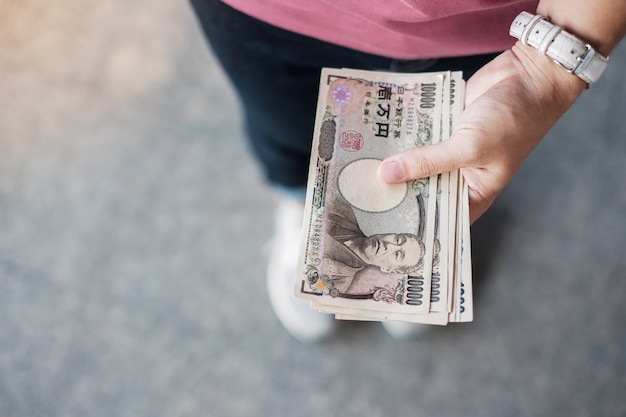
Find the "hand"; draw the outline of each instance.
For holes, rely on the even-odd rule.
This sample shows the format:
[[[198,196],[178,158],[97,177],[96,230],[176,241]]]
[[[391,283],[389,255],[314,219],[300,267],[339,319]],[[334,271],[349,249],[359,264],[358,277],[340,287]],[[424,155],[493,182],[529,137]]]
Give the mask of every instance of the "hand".
[[[453,170],[460,169],[469,187],[470,217],[472,223],[485,212],[512,177],[524,160],[561,116],[573,103],[585,88],[584,82],[574,75],[569,74],[533,49],[518,43],[510,50],[505,52],[479,70],[467,83],[465,108],[450,139],[435,145],[412,149],[388,158],[379,166],[379,175],[385,182],[394,183],[422,178]]]

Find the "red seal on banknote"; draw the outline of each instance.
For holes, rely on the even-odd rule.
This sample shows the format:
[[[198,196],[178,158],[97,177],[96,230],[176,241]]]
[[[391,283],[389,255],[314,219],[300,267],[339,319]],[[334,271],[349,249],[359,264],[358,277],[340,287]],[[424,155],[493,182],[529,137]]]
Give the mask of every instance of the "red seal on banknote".
[[[359,132],[351,130],[347,130],[349,131],[344,131],[341,135],[340,142],[340,146],[345,150],[351,152],[359,151],[362,147],[363,143],[363,136]]]

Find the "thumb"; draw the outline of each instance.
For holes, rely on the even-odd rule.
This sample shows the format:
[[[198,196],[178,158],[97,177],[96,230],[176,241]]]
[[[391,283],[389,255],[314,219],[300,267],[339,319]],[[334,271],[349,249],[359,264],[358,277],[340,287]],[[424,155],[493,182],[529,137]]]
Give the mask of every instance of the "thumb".
[[[439,143],[419,148],[413,148],[392,156],[382,161],[378,168],[378,175],[384,182],[391,183],[396,183],[429,177],[440,173],[452,171],[466,166],[467,159],[454,139],[450,139]]]

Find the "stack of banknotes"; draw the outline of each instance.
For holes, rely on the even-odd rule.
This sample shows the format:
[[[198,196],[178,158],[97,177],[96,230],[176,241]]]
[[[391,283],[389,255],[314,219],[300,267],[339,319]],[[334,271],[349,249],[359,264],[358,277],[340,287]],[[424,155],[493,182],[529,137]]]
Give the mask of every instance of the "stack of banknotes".
[[[302,240],[295,287],[295,296],[310,301],[312,308],[348,320],[399,321],[443,325],[452,322],[472,322],[473,314],[468,192],[461,175],[456,171],[394,185],[387,184],[378,178],[377,169],[383,159],[411,148],[429,146],[448,139],[462,111],[465,85],[460,72],[407,74],[326,68],[322,71],[311,160]]]

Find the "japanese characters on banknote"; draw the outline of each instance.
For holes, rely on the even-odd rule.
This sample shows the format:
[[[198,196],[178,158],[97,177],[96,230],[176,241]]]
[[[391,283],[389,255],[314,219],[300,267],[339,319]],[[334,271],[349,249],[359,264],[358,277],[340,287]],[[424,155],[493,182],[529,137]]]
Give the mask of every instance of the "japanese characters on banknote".
[[[384,183],[378,178],[377,169],[382,159],[408,149],[435,144],[449,137],[462,110],[464,83],[461,72],[405,74],[327,68],[322,71],[310,168],[302,242],[295,287],[295,296],[311,301],[311,307],[341,319],[358,320],[390,320],[441,325],[473,320],[468,191],[458,171],[393,185]]]

